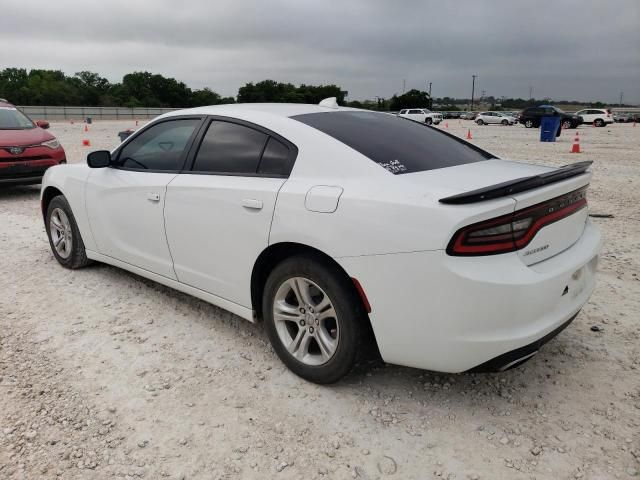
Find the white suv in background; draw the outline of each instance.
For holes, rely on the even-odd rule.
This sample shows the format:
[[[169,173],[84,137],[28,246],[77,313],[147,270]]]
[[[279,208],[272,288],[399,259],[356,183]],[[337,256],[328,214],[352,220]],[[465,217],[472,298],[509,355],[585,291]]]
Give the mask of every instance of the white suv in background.
[[[600,109],[591,108],[587,109],[583,109],[575,113],[582,118],[584,124],[593,124],[598,127],[603,127],[607,124],[614,123],[614,119],[612,113],[610,109]]]
[[[434,113],[427,109],[402,109],[398,114],[398,116],[420,122],[430,125],[432,124],[437,125],[443,120],[443,115],[439,113]]]
[[[517,121],[514,117],[501,112],[481,112],[477,115],[475,120],[478,125],[495,124],[508,125],[512,125]]]

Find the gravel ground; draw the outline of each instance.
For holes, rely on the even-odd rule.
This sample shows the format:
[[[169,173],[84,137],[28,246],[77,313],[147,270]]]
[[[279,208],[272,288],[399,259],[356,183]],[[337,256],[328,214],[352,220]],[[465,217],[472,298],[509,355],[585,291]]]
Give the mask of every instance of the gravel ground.
[[[275,356],[261,328],[217,308],[121,270],[100,264],[72,272],[59,267],[50,252],[39,211],[38,186],[0,189],[0,473],[0,479],[101,478],[150,479],[326,479],[433,479],[583,479],[637,478],[640,467],[640,256],[640,129],[627,124],[602,128],[580,127],[582,155],[569,154],[574,131],[564,132],[557,143],[539,144],[536,131],[518,127],[484,126],[456,120],[448,122],[448,131],[463,136],[471,126],[473,142],[501,156],[555,165],[588,159],[595,160],[590,195],[591,213],[613,214],[614,218],[595,218],[605,236],[597,290],[574,323],[524,366],[501,374],[438,375],[414,369],[377,365],[361,368],[337,385],[322,387],[307,383],[288,372]],[[92,148],[111,148],[118,143],[117,132],[135,124],[128,122],[95,122],[86,133],[80,124],[53,123],[51,130],[62,140],[71,162],[81,162],[89,148],[80,146],[82,139],[90,139]]]

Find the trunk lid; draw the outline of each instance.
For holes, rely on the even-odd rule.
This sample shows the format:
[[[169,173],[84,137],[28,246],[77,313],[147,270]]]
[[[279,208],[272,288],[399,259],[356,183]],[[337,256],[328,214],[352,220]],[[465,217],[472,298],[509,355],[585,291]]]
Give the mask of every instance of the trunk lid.
[[[541,210],[537,207],[542,204],[553,213],[573,205],[577,207],[575,211],[546,223],[537,231],[526,245],[515,252],[526,265],[532,265],[545,260],[569,248],[578,241],[584,231],[588,214],[587,208],[580,207],[576,202],[581,202],[591,177],[591,173],[585,171],[588,165],[576,165],[563,169],[528,164],[498,159],[401,176],[406,180],[420,184],[422,175],[437,179],[429,194],[436,196],[444,204],[450,203],[456,210],[465,210],[467,220],[461,226],[505,214],[504,210],[496,210],[498,199],[509,199],[515,202],[512,212],[518,213],[529,210]],[[447,197],[463,197],[468,194],[472,194],[470,199],[455,199],[449,203]],[[535,184],[538,179],[528,180],[541,175],[547,179],[540,180],[541,185]],[[509,191],[509,185],[517,181],[514,191]],[[478,195],[472,195],[478,191],[487,199],[483,199]],[[492,187],[506,185],[498,189],[496,194]],[[519,187],[527,189],[523,191],[518,191]]]
[[[585,206],[542,227],[525,247],[517,251],[519,257],[527,265],[532,265],[552,257],[569,248],[577,242],[583,234],[588,216],[588,210]],[[584,173],[578,176],[532,190],[521,192],[513,196],[516,201],[516,212],[521,211],[542,203],[547,204],[547,210],[558,211],[563,208],[570,208],[586,196],[586,189],[591,177],[591,173]],[[554,202],[548,202],[553,199],[558,199]]]

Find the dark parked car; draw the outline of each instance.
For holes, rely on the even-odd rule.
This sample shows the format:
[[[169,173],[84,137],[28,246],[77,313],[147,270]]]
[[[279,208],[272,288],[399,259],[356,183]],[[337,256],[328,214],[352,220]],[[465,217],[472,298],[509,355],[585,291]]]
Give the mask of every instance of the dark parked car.
[[[549,105],[543,105],[536,107],[528,107],[521,111],[517,120],[527,128],[536,128],[540,127],[542,117],[547,116],[560,116],[562,128],[577,128],[577,126],[583,123],[583,119],[578,115],[567,113],[556,107]]]

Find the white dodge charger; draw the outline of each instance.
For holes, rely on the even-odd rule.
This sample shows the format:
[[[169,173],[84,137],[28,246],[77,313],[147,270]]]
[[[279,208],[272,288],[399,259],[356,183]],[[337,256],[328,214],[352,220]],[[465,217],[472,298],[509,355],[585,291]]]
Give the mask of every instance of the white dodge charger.
[[[85,164],[55,166],[46,172],[41,191],[42,209],[53,255],[64,268],[79,268],[93,260],[114,265],[215,304],[250,321],[263,321],[274,350],[293,372],[313,382],[330,383],[346,375],[370,341],[386,362],[443,372],[503,370],[525,361],[573,320],[592,292],[601,236],[588,217],[586,191],[591,175],[586,161],[557,169],[503,160],[443,131],[381,113],[339,107],[330,98],[317,105],[285,104],[239,104],[196,108],[168,113],[147,124],[113,151],[92,151]]]

